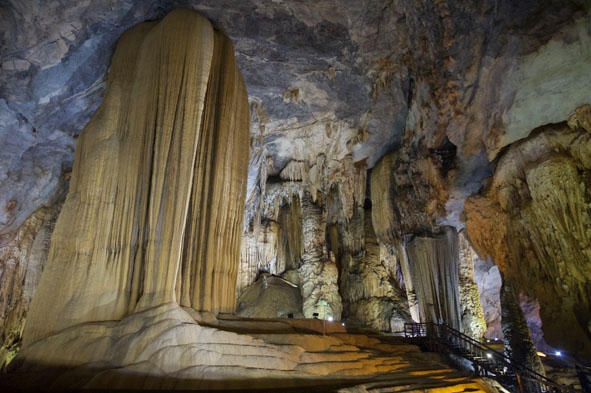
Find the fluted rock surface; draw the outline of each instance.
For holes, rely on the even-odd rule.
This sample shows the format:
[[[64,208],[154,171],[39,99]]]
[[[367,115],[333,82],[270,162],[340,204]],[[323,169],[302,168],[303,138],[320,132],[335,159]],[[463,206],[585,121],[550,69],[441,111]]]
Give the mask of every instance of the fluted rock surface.
[[[501,157],[494,176],[486,190],[480,195],[470,198],[467,203],[467,224],[468,234],[481,255],[490,255],[503,273],[522,292],[539,301],[540,311],[545,337],[549,344],[559,343],[566,349],[587,357],[591,356],[591,306],[589,302],[591,295],[588,278],[591,274],[589,260],[591,245],[591,218],[588,207],[590,202],[589,185],[591,137],[583,128],[570,129],[564,122],[538,130],[527,139],[512,146]],[[564,326],[569,326],[569,334],[564,336]]]
[[[47,266],[32,304],[24,339],[26,345],[80,323],[104,320],[118,320],[138,309],[144,309],[171,302],[213,312],[233,310],[248,152],[248,110],[246,92],[233,58],[232,46],[228,39],[214,30],[206,19],[193,11],[174,11],[160,22],[143,23],[126,32],[117,45],[103,103],[80,137],[77,147],[71,187],[54,232]]]
[[[383,255],[373,229],[370,211],[359,207],[350,221],[338,226],[340,235],[343,240],[341,254],[340,291],[343,297],[344,311],[348,321],[383,331],[394,332],[400,332],[404,330],[404,323],[411,322],[407,299],[396,278],[396,266],[390,266],[382,259]]]

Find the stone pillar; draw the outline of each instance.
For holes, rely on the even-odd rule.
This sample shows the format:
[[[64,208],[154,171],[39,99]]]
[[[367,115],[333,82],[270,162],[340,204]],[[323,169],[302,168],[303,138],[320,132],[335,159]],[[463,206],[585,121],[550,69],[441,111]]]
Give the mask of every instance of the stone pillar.
[[[319,318],[326,318],[330,317],[340,321],[342,310],[341,299],[338,288],[338,271],[335,261],[329,258],[326,247],[326,210],[314,203],[310,194],[305,192],[301,201],[304,250],[299,271],[303,304],[303,312],[306,318],[312,318],[314,313],[317,313]]]
[[[515,364],[524,366],[543,375],[544,375],[544,369],[532,340],[528,326],[520,306],[519,298],[509,280],[504,277],[500,295],[502,310],[502,324],[504,339],[504,343],[506,355],[510,357]]]
[[[461,322],[462,332],[479,341],[482,339],[486,330],[486,323],[484,317],[484,313],[480,298],[478,287],[474,280],[475,268],[475,260],[477,256],[463,231],[458,234],[459,258],[459,291],[461,314]]]

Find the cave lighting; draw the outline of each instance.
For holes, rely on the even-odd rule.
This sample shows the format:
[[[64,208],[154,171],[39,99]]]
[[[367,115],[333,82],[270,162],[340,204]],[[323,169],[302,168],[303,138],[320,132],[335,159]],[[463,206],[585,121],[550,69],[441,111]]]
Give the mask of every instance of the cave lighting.
[[[561,357],[559,356],[563,356],[562,355],[561,351],[557,351],[559,350],[555,351],[554,355],[555,353],[555,355]]]
[[[547,355],[545,353],[541,352],[537,352],[537,355],[541,357],[547,357]]]
[[[330,322],[334,321],[333,320],[333,317],[331,316],[330,316],[326,319]]]

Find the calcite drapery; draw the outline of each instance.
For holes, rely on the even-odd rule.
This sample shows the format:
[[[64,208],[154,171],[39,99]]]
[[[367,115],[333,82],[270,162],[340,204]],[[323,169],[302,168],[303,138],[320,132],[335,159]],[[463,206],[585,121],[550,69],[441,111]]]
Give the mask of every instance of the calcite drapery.
[[[175,301],[181,305],[212,311],[233,311],[235,304],[235,285],[248,157],[249,117],[246,91],[235,62],[231,43],[203,17],[192,11],[176,10],[161,21],[140,24],[126,32],[117,45],[103,103],[80,137],[76,152],[71,188],[54,232],[48,263],[32,303],[23,341],[27,345],[73,325],[89,321],[118,320],[135,310],[148,308]]]
[[[421,320],[425,322],[445,323],[459,330],[461,325],[461,317],[459,301],[458,248],[457,234],[453,228],[445,227],[442,234],[435,234],[428,236],[415,236],[405,245],[409,257],[410,273],[416,292],[419,305]]]

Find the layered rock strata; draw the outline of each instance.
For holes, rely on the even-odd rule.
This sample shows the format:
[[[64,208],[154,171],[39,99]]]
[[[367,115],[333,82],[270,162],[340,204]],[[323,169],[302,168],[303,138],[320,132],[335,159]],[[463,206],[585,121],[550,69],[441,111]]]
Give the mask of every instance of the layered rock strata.
[[[80,323],[121,319],[135,311],[170,303],[214,312],[235,310],[235,292],[248,155],[248,106],[245,88],[234,61],[232,44],[203,17],[193,11],[174,11],[160,22],[143,23],[126,32],[117,45],[103,103],[79,138],[70,190],[54,231],[48,262],[32,304],[24,335],[25,346]]]

